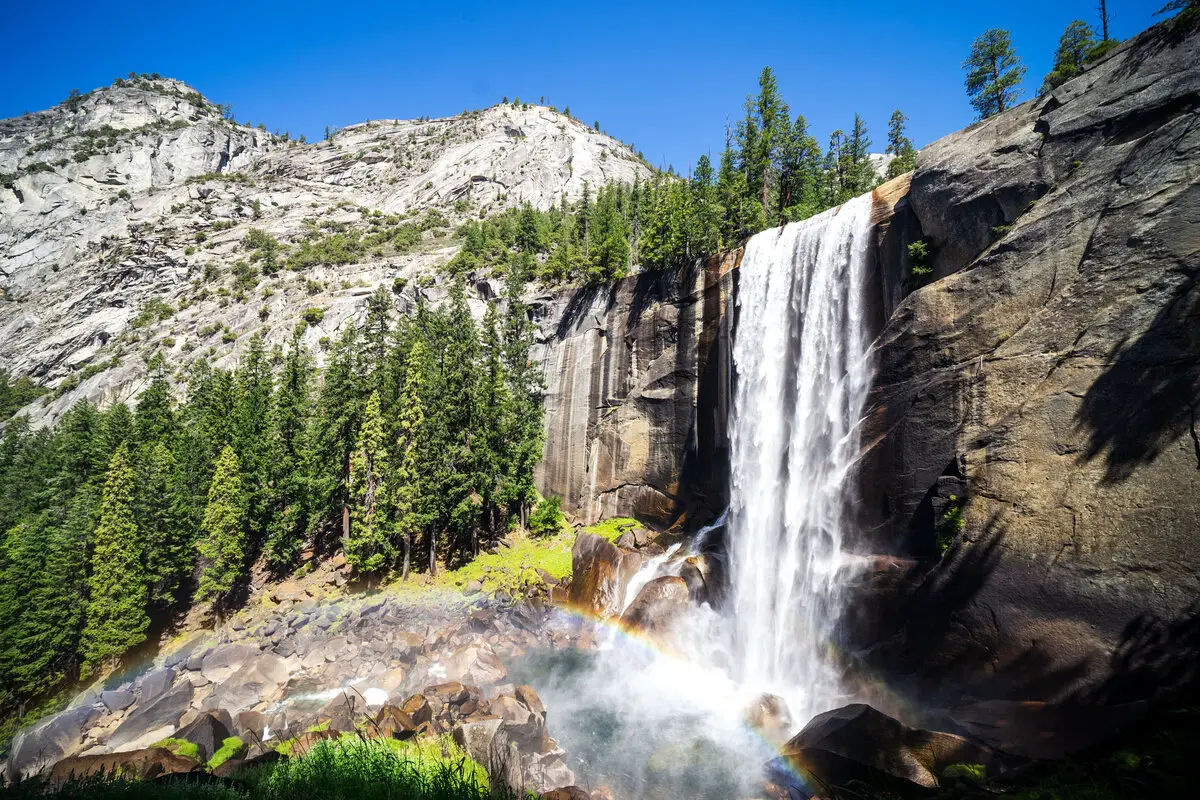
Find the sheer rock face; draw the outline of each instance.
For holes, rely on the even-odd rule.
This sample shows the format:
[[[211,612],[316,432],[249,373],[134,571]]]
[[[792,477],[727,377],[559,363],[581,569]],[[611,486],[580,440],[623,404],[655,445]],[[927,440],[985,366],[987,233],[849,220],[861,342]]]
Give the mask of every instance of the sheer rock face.
[[[323,308],[325,317],[308,329],[304,342],[322,356],[317,343],[359,316],[367,295],[379,284],[408,283],[398,302],[403,312],[421,293],[436,301],[446,294],[440,283],[418,286],[415,277],[434,272],[458,250],[451,233],[460,222],[528,202],[543,209],[607,183],[648,177],[650,171],[627,146],[547,107],[502,105],[439,120],[373,121],[338,130],[328,142],[302,144],[224,120],[218,108],[178,81],[140,79],[128,85],[103,88],[48,110],[0,122],[0,364],[55,388],[71,376],[81,384],[50,403],[27,409],[33,422],[52,421],[83,396],[103,404],[134,398],[144,383],[144,359],[157,349],[173,367],[183,367],[212,347],[219,367],[233,365],[243,337],[262,330],[270,345],[286,340],[306,308]],[[251,257],[242,240],[253,227],[292,245],[317,224],[325,234],[340,226],[364,230],[376,212],[420,220],[432,210],[446,221],[406,253],[366,251],[358,263],[280,272],[246,291],[233,286],[233,265]],[[171,306],[164,319],[135,320],[151,298]],[[492,287],[482,286],[470,292],[478,310]]]
[[[1195,423],[1200,374],[1200,72],[1200,36],[1173,37],[1159,25],[1052,93],[934,143],[920,153],[908,200],[933,252],[936,281],[910,294],[890,316],[879,338],[877,382],[864,437],[861,512],[867,549],[926,558],[906,580],[889,581],[903,602],[875,596],[872,606],[890,609],[891,624],[872,656],[908,678],[926,701],[933,695],[1046,699],[1096,692],[1112,698],[1146,689],[1136,681],[1168,683],[1195,656],[1200,567],[1195,525],[1200,516],[1200,456]],[[953,506],[964,501],[965,532],[935,567],[939,539],[954,537]]]
[[[689,507],[705,505],[714,516],[726,503],[727,402],[730,374],[730,305],[739,250],[680,273],[642,273],[607,287],[585,288],[565,297],[545,296],[543,335],[546,345],[541,355],[546,383],[546,456],[537,473],[541,491],[561,496],[568,511],[585,524],[610,516],[635,515],[667,526]]]

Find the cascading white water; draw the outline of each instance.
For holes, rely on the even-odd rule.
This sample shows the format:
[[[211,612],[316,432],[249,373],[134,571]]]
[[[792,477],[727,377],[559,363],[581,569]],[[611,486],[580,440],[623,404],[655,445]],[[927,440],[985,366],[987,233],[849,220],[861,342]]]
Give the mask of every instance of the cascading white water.
[[[734,355],[736,383],[731,422],[731,493],[728,534],[733,608],[735,679],[786,696],[797,719],[803,721],[837,703],[838,680],[826,654],[837,618],[845,515],[845,484],[858,452],[858,425],[870,386],[869,335],[864,308],[871,198],[867,194],[811,219],[758,234],[749,241],[739,270]]]
[[[706,537],[725,523],[731,595],[724,608],[694,607],[673,626],[667,646],[624,636],[611,626],[602,646],[587,654],[550,652],[511,667],[510,679],[532,683],[556,714],[555,733],[585,776],[600,777],[627,797],[688,797],[710,799],[755,796],[759,775],[748,764],[762,764],[778,754],[768,737],[746,725],[746,712],[767,692],[783,697],[797,726],[840,702],[837,675],[826,650],[833,637],[848,560],[842,555],[846,486],[859,448],[857,429],[869,387],[869,334],[864,304],[871,199],[867,195],[809,220],[759,234],[750,240],[739,270],[734,350],[736,385],[731,415],[731,503],[720,520],[696,533],[689,552],[708,552]],[[646,562],[632,579],[621,601],[625,609],[649,581],[664,574],[680,574],[685,549],[677,546]]]

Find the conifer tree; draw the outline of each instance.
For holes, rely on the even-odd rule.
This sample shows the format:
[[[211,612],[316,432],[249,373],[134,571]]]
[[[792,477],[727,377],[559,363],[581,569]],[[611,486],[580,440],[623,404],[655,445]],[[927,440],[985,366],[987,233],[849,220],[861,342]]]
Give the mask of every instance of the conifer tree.
[[[119,657],[144,640],[149,623],[146,610],[147,594],[144,554],[135,520],[133,507],[134,475],[127,446],[122,443],[111,459],[105,481],[100,507],[100,514],[93,540],[86,621],[82,636],[83,673],[89,674],[96,668]]]
[[[237,583],[244,573],[246,553],[246,507],[241,482],[240,466],[233,446],[227,445],[218,458],[210,487],[198,545],[202,569],[196,595],[198,601],[213,599],[216,607],[220,612],[227,604]]]
[[[908,118],[897,108],[891,116],[889,123],[888,144],[884,152],[894,156],[888,168],[888,178],[894,178],[912,170],[915,166],[916,150],[911,141],[905,134],[905,124]]]
[[[428,352],[423,341],[418,338],[409,352],[399,410],[400,422],[400,454],[394,487],[395,525],[403,546],[402,579],[408,579],[414,538],[424,526],[422,489],[426,482],[425,463],[427,459],[423,449],[428,444],[424,408],[424,379],[427,368]]]
[[[390,528],[388,488],[385,481],[389,471],[387,462],[383,423],[381,416],[379,394],[376,390],[369,397],[365,407],[356,445],[350,459],[351,527],[346,546],[346,559],[359,571],[365,573],[378,572],[394,560],[395,552],[389,537]]]
[[[1060,39],[1055,55],[1053,69],[1044,79],[1043,91],[1056,88],[1081,73],[1088,55],[1097,44],[1094,30],[1083,20],[1074,20],[1067,27]]]
[[[272,514],[266,547],[267,562],[273,571],[281,572],[294,565],[302,544],[309,516],[311,462],[312,458],[310,434],[311,406],[310,390],[312,359],[301,340],[302,328],[298,327],[294,333],[282,366],[276,390],[271,425],[273,438],[273,482],[276,487],[275,498],[277,505]]]
[[[981,120],[1007,110],[1015,104],[1021,93],[1019,85],[1026,71],[1013,49],[1009,32],[1001,29],[988,29],[974,41],[970,54],[962,66],[967,73],[965,83],[967,93]]]

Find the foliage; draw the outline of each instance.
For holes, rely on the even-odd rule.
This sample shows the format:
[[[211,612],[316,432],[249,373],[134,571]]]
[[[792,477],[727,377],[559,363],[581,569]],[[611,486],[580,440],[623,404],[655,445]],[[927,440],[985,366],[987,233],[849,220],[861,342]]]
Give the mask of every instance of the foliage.
[[[234,736],[225,738],[222,743],[221,747],[216,750],[206,765],[210,770],[214,770],[223,764],[228,760],[240,756],[246,749],[246,745],[240,737]]]
[[[953,545],[957,538],[965,530],[965,520],[963,513],[965,502],[961,500],[955,495],[950,495],[944,512],[936,527],[938,556],[945,556]]]
[[[152,744],[151,747],[159,747],[167,749],[176,754],[182,756],[198,761],[200,760],[199,746],[194,743],[184,739],[174,738],[169,737]]]
[[[970,54],[963,64],[963,68],[967,73],[965,84],[968,95],[981,120],[1007,110],[1015,104],[1021,93],[1019,85],[1026,71],[1013,49],[1009,31],[993,28],[986,31],[974,41]]]
[[[529,520],[530,532],[536,536],[547,536],[558,532],[567,526],[567,520],[561,509],[561,498],[553,496],[541,500]]]
[[[144,641],[149,623],[142,543],[134,516],[133,498],[134,474],[127,445],[121,444],[110,461],[101,499],[99,519],[93,537],[91,568],[88,581],[89,595],[81,646],[83,661],[82,671],[86,674],[96,667],[122,655],[130,648]]]
[[[1044,79],[1043,90],[1056,88],[1081,72],[1091,52],[1095,49],[1097,42],[1094,30],[1083,20],[1074,20],[1067,27],[1061,38],[1056,52],[1052,71]]]
[[[197,545],[203,569],[197,591],[197,600],[215,599],[219,605],[226,600],[243,572],[246,558],[245,541],[246,507],[239,462],[232,445],[225,445],[217,461],[208,494],[208,502],[201,525],[202,537]]]
[[[636,519],[625,517],[617,517],[603,520],[593,525],[584,528],[583,532],[599,536],[615,542],[621,535],[628,531],[637,529],[642,526]]]
[[[7,370],[0,368],[0,422],[5,421],[22,408],[47,392],[45,387],[40,386],[27,376],[13,378]]]
[[[913,170],[915,166],[916,150],[911,141],[905,134],[905,124],[908,118],[897,108],[891,116],[889,123],[888,145],[885,149],[885,153],[892,154],[894,158],[888,168],[888,178],[893,178]]]

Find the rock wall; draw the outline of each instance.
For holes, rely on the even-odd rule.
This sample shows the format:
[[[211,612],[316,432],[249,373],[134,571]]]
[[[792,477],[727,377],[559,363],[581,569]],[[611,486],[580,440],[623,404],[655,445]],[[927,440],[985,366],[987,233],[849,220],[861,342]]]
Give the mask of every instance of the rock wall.
[[[1200,656],[1200,626],[1193,603],[1200,592],[1200,444],[1195,421],[1200,365],[1200,37],[1163,24],[1138,37],[1057,90],[932,144],[919,154],[908,205],[931,247],[936,281],[908,295],[890,316],[878,340],[878,377],[866,429],[861,492],[863,550],[899,555],[869,577],[872,649],[868,660],[923,698],[1116,696],[1184,680]],[[965,502],[963,532],[954,524],[954,507]]]
[[[727,458],[726,427],[730,348],[730,304],[740,250],[677,273],[642,273],[607,287],[586,287],[566,297],[547,295],[540,299],[543,321],[542,361],[546,385],[546,455],[536,478],[542,493],[562,496],[565,509],[579,521],[588,524],[606,516],[633,515],[664,526],[675,522],[684,511],[694,507],[702,514],[717,514],[725,505]]]

